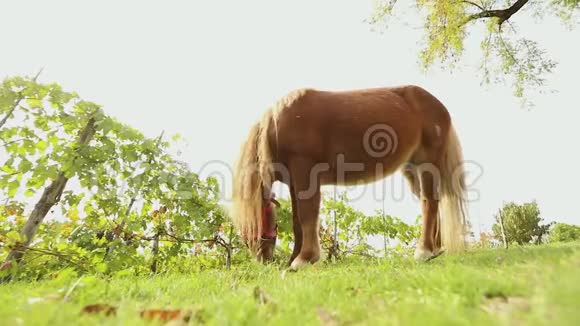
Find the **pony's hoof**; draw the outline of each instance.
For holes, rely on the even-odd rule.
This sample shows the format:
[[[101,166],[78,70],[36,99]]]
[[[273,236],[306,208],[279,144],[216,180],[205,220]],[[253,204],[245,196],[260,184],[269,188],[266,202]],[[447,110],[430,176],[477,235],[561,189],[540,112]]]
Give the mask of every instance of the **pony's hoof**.
[[[444,253],[446,251],[442,248],[438,248],[433,252],[429,250],[421,248],[417,248],[415,251],[414,256],[415,260],[423,262],[426,262],[434,259],[438,257]]]
[[[296,271],[304,267],[309,264],[309,262],[299,257],[296,257],[291,264],[289,268],[290,271]]]
[[[439,248],[432,254],[434,255],[430,258],[432,259],[436,258],[445,253],[445,249],[441,248]]]
[[[416,248],[414,255],[414,259],[418,261],[424,262],[429,260],[433,258],[434,254],[432,251],[426,249],[420,248]]]

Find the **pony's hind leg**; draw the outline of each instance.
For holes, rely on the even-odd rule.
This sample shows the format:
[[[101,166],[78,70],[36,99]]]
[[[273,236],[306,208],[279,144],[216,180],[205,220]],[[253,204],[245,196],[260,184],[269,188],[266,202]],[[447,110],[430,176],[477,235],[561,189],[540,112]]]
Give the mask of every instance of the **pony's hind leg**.
[[[419,177],[417,175],[417,169],[411,165],[409,164],[403,169],[402,173],[408,183],[412,193],[418,198],[422,197],[421,196],[420,191],[421,193],[420,181]]]
[[[302,233],[302,245],[298,254],[293,260],[289,267],[294,271],[310,263],[314,263],[318,261],[320,257],[319,222],[319,215],[320,201],[321,197],[318,176],[313,168],[314,164],[309,159],[295,159],[290,162],[291,185],[294,189],[298,216]]]
[[[420,245],[416,253],[416,257],[421,260],[425,259],[424,257],[430,258],[432,256],[431,251],[434,255],[438,255],[441,247],[441,238],[439,230],[438,207],[438,203],[435,190],[428,191],[433,188],[433,178],[426,175],[423,178],[423,183],[427,192],[421,193],[421,176],[417,174],[420,169],[410,164],[403,169],[403,174],[407,181],[412,192],[422,203],[422,214],[423,218],[422,225],[422,236],[419,243]],[[426,249],[427,248],[432,248],[432,250]],[[424,171],[422,173],[430,173]]]
[[[423,164],[423,168],[418,169],[419,174],[421,193],[422,223],[421,235],[414,254],[415,259],[420,260],[427,260],[433,258],[439,254],[441,243],[438,230],[439,186],[438,183],[440,179],[439,174],[439,170],[433,164]]]

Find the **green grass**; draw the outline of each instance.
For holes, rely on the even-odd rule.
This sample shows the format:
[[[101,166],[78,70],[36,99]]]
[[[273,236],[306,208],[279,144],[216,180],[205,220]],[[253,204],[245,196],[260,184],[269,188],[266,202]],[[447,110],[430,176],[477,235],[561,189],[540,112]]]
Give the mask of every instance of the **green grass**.
[[[34,283],[24,282],[0,285],[0,325],[124,325],[143,324],[139,316],[140,309],[194,309],[206,324],[216,325],[239,324],[267,324],[282,325],[311,324],[342,325],[346,324],[417,325],[502,325],[506,324],[545,325],[574,325],[580,318],[580,242],[565,245],[533,246],[520,248],[473,251],[459,256],[442,256],[428,263],[417,263],[409,258],[379,259],[353,259],[332,264],[319,263],[296,273],[289,273],[283,280],[278,266],[263,266],[256,264],[235,267],[228,271],[206,271],[190,275],[168,275],[138,278],[130,277],[105,280],[90,276],[79,278],[65,275],[53,280]],[[94,303],[107,303],[119,307],[116,317],[80,314],[82,307]],[[491,295],[519,298],[520,304],[500,303],[496,312],[484,309]],[[67,301],[46,299],[35,303],[33,298],[46,298],[71,291]],[[268,298],[264,304],[254,296],[256,286]]]

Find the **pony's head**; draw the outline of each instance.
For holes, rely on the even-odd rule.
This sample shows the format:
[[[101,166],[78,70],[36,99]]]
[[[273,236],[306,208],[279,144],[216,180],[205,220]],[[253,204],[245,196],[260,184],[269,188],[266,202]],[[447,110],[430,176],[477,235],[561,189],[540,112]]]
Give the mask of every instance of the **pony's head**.
[[[248,234],[243,234],[242,237],[244,242],[249,249],[251,253],[258,261],[263,262],[272,261],[277,238],[277,228],[274,204],[279,205],[275,199],[273,193],[270,198],[264,198],[262,201],[262,206],[260,220],[261,223],[260,228],[260,233]]]

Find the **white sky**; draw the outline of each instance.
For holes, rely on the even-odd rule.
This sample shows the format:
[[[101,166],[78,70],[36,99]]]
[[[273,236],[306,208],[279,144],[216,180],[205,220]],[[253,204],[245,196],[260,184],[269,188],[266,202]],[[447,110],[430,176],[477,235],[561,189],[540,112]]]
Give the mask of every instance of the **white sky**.
[[[83,98],[102,104],[108,113],[154,137],[162,131],[182,134],[190,144],[181,156],[197,172],[208,162],[221,161],[231,165],[250,126],[276,98],[295,88],[345,89],[410,84],[420,84],[441,99],[451,113],[462,143],[466,160],[474,161],[469,170],[482,176],[470,187],[478,194],[470,204],[470,213],[476,231],[489,228],[502,201],[522,202],[537,199],[544,218],[580,224],[575,185],[580,181],[580,155],[578,151],[580,106],[577,101],[580,49],[580,30],[569,31],[555,19],[544,20],[539,26],[522,12],[512,18],[522,32],[539,42],[560,64],[548,83],[560,92],[535,98],[536,107],[531,111],[522,110],[507,86],[481,87],[477,69],[481,32],[474,29],[466,44],[465,68],[452,74],[434,71],[423,75],[417,65],[417,54],[422,41],[421,24],[415,11],[409,11],[383,33],[373,32],[365,20],[373,10],[371,0],[343,1],[77,1],[3,1],[0,7],[0,77],[33,74],[44,66],[41,82],[57,82],[69,91],[77,91]],[[386,182],[395,185],[395,193],[387,192],[386,212],[412,222],[421,211],[398,174]],[[383,206],[368,187],[363,196],[351,203],[369,214]],[[210,164],[202,174],[212,171],[225,174],[224,165]],[[231,190],[231,178],[226,178],[226,192]]]

